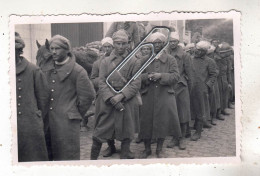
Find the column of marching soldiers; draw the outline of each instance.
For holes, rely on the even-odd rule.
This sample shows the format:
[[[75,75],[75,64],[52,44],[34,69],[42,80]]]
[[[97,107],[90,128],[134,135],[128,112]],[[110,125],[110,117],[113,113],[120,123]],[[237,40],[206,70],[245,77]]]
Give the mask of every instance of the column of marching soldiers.
[[[137,24],[133,22],[117,22],[112,24],[105,37],[101,42],[101,53],[98,60],[94,62],[90,76],[77,60],[74,55],[69,40],[61,35],[56,35],[45,45],[46,53],[41,50],[38,51],[37,56],[41,54],[45,56],[41,61],[37,60],[38,67],[31,63],[21,56],[25,45],[23,40],[19,34],[15,33],[16,78],[18,145],[18,161],[78,160],[80,159],[80,124],[83,116],[83,121],[87,121],[88,111],[94,100],[95,106],[95,118],[90,159],[95,160],[99,158],[102,143],[107,143],[108,147],[103,153],[103,157],[109,157],[118,152],[115,146],[115,139],[121,142],[120,159],[132,159],[136,157],[130,149],[130,143],[135,139],[136,143],[144,142],[144,150],[139,158],[146,158],[152,154],[151,144],[156,143],[156,155],[159,159],[164,157],[163,146],[166,136],[172,136],[166,147],[171,148],[177,145],[181,151],[186,149],[186,138],[196,141],[200,139],[203,128],[210,128],[216,124],[216,119],[223,120],[229,115],[228,108],[233,108],[234,102],[234,56],[232,47],[226,42],[220,43],[218,39],[213,39],[209,42],[199,39],[193,43],[184,45],[180,43],[179,34],[175,32],[170,32],[170,39],[168,48],[146,68],[138,78],[131,81],[129,85],[123,89],[121,93],[116,93],[106,84],[106,78],[111,72],[143,38]],[[110,77],[110,82],[116,90],[121,90],[124,86],[151,55],[153,49],[156,55],[164,46],[168,38],[162,32],[158,31],[151,34],[148,39],[153,46],[143,46],[125,66]],[[195,120],[194,126],[195,132],[191,133],[190,125],[191,119]],[[134,139],[137,132],[139,137]]]

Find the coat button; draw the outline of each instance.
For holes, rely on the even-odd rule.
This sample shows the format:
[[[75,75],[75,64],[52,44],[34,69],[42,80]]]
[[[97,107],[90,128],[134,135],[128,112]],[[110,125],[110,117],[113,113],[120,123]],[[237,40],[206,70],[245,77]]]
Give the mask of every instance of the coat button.
[[[55,83],[55,80],[52,80],[53,83]]]
[[[19,95],[18,98],[21,99],[21,95]]]
[[[18,114],[21,115],[23,113],[19,111]]]
[[[51,102],[52,101],[55,99],[51,98]]]
[[[154,86],[157,88],[159,86]]]
[[[54,92],[54,89],[51,89],[52,92]]]
[[[21,79],[19,77],[18,82],[21,82]]]
[[[22,90],[22,88],[20,87],[18,87],[18,90]]]
[[[19,103],[16,105],[21,106],[21,104]]]
[[[48,109],[52,110],[54,108],[51,107]]]

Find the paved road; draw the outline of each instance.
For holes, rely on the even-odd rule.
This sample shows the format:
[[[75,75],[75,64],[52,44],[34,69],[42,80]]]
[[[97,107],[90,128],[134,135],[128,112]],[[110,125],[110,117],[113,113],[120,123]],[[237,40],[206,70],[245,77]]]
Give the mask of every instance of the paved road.
[[[195,157],[216,157],[235,156],[236,149],[235,126],[235,119],[234,110],[230,110],[231,115],[225,117],[225,121],[221,121],[217,120],[217,125],[210,129],[204,129],[201,139],[198,141],[192,141],[188,138],[186,138],[186,142],[187,146],[186,150],[179,150],[178,147],[174,147],[173,149],[165,148],[170,139],[170,137],[166,139],[163,150],[164,154],[167,158],[172,158]],[[90,117],[89,122],[87,128],[83,127],[81,130],[81,139],[80,137],[81,145],[81,160],[90,160],[90,151],[92,143],[92,133],[93,129],[94,117]],[[135,153],[136,158],[138,158],[144,149],[143,143],[137,144],[134,142],[132,142],[131,147],[131,151]],[[107,158],[102,157],[102,153],[106,148],[108,144],[103,144],[101,152],[99,159],[105,159],[103,160],[112,159],[119,159],[119,154],[117,153],[111,157]],[[156,144],[152,144],[152,155],[148,158],[156,158],[155,152],[156,148]],[[120,150],[120,142],[116,142],[116,148]]]

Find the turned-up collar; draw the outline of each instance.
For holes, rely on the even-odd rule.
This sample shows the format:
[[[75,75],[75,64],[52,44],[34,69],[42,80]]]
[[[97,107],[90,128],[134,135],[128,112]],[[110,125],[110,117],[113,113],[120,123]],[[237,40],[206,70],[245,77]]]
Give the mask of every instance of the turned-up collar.
[[[179,46],[178,45],[175,51],[174,49],[174,51],[169,48],[168,49],[169,54],[174,56],[175,58],[177,55],[178,58],[182,58],[184,53],[183,49]]]
[[[16,64],[16,75],[18,75],[24,71],[28,65],[29,64],[29,60],[28,62],[24,57],[20,57],[21,59],[21,61],[20,62]]]
[[[128,55],[128,53],[126,50],[125,52],[122,56],[118,56],[115,52],[115,50],[113,50],[110,55],[109,57],[112,61],[119,57],[122,57],[123,59],[127,57],[126,56]]]
[[[71,57],[70,58],[68,62],[57,69],[56,70],[58,75],[60,79],[60,81],[62,81],[68,77],[72,71],[75,65],[75,57],[73,56]]]

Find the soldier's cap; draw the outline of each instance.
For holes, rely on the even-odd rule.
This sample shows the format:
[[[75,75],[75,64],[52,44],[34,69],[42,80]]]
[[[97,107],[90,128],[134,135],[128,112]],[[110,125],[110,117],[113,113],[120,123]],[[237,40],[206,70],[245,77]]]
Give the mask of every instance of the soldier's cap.
[[[23,40],[18,32],[15,32],[15,49],[23,49],[25,46],[25,44]]]
[[[175,39],[179,41],[179,36],[178,32],[171,32],[170,35],[170,40],[173,39]]]
[[[166,42],[166,37],[163,33],[159,32],[154,32],[156,33],[151,34],[151,36],[150,36],[148,41],[150,42],[154,42],[155,40],[159,40],[163,42]]]
[[[52,43],[58,44],[57,45],[66,50],[71,51],[71,45],[69,40],[63,36],[59,35],[56,35],[51,38],[49,44],[50,42],[50,46]]]
[[[196,46],[197,49],[201,49],[207,51],[208,51],[208,50],[210,47],[210,43],[206,41],[201,41],[197,43]]]
[[[128,36],[126,31],[122,29],[121,29],[117,31],[113,34],[112,38],[113,40],[113,42],[119,41],[122,42],[128,42]]]
[[[219,46],[219,53],[223,53],[227,52],[232,51],[232,47],[227,43],[226,42],[222,42]]]
[[[101,42],[102,46],[107,43],[108,43],[113,46],[113,42],[112,38],[108,37],[106,37],[102,39]]]

